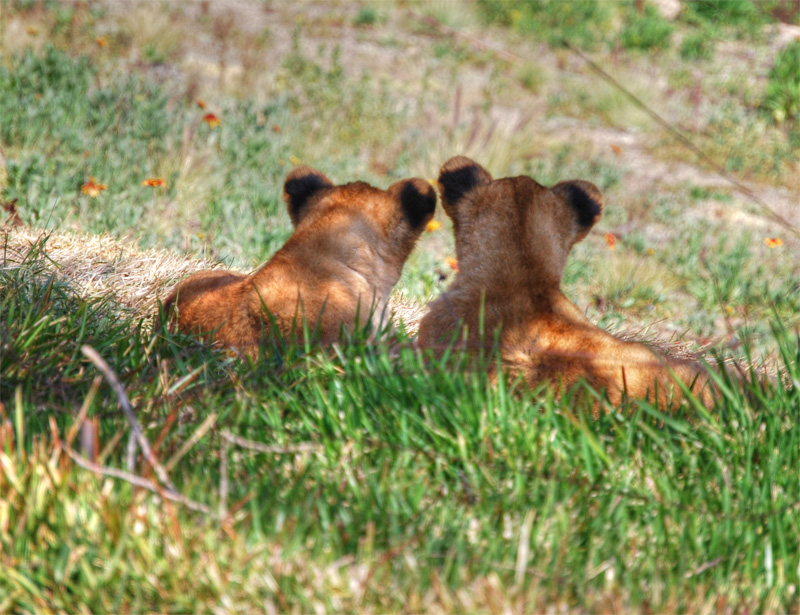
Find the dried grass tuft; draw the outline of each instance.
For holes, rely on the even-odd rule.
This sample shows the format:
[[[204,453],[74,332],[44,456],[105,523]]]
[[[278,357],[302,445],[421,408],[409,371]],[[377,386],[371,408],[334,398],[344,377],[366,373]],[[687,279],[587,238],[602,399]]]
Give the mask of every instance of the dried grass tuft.
[[[206,260],[183,256],[164,250],[143,250],[130,241],[113,237],[107,234],[97,235],[18,227],[0,229],[0,244],[2,248],[0,266],[7,269],[24,266],[32,250],[40,251],[45,271],[71,286],[84,299],[112,298],[121,308],[131,310],[144,318],[156,313],[157,299],[163,299],[179,280],[200,270],[218,268],[221,264]]]
[[[44,257],[41,264],[47,273],[68,284],[84,299],[112,298],[121,309],[132,310],[139,318],[151,318],[157,313],[157,300],[163,300],[179,281],[192,274],[203,270],[223,268],[222,264],[210,260],[177,254],[168,250],[140,249],[134,242],[105,234],[99,235],[17,227],[13,228],[0,228],[0,268],[8,269],[25,266],[30,253],[39,250]],[[401,293],[392,296],[389,307],[396,325],[401,321],[409,333],[416,334],[424,306]]]

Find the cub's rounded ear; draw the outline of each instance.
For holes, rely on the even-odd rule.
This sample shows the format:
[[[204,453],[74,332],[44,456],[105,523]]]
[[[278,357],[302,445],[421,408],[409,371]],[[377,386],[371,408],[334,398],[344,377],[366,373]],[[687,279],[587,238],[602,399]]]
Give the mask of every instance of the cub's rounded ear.
[[[432,218],[435,211],[436,201],[436,193],[430,183],[419,177],[397,182],[388,188],[388,192],[394,199],[398,201],[412,229],[418,230]]]
[[[601,191],[591,182],[580,180],[559,182],[550,190],[559,197],[572,208],[581,229],[588,231],[601,217],[603,208],[603,197]]]
[[[438,181],[444,207],[448,215],[452,218],[459,203],[470,193],[475,189],[492,181],[492,176],[480,165],[474,161],[464,156],[456,156],[448,160],[441,168]]]
[[[283,197],[288,207],[288,211],[293,225],[297,226],[305,213],[305,208],[311,197],[323,189],[335,186],[323,173],[306,166],[301,166],[294,169],[288,174],[284,184],[284,190]]]

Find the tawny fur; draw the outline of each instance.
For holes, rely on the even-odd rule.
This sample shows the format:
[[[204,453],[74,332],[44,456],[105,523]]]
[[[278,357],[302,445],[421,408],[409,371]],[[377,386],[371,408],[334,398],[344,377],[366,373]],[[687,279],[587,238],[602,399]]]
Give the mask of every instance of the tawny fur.
[[[284,195],[295,230],[284,246],[266,263],[249,275],[216,270],[198,273],[179,284],[163,303],[164,312],[181,331],[212,334],[216,344],[245,350],[250,356],[257,354],[259,341],[270,333],[271,318],[282,335],[302,334],[304,318],[309,330],[317,328],[322,341],[334,341],[343,325],[347,330],[365,323],[371,314],[375,322],[388,317],[384,312],[390,293],[400,276],[404,264],[426,224],[433,216],[436,200],[435,192],[428,182],[418,178],[397,182],[387,190],[377,189],[361,181],[336,187],[322,174],[306,166],[291,171],[285,182]]]
[[[682,396],[672,374],[697,391],[706,405],[712,402],[704,370],[694,363],[661,357],[642,344],[623,341],[594,326],[560,290],[562,275],[571,246],[583,239],[602,214],[603,198],[597,187],[586,181],[562,182],[549,189],[524,176],[494,180],[482,166],[463,156],[446,161],[440,172],[439,187],[446,212],[453,222],[459,271],[448,290],[431,303],[420,324],[419,341],[423,347],[441,347],[466,329],[469,348],[475,343],[490,346],[498,329],[502,362],[512,374],[522,373],[532,386],[548,380],[562,392],[583,380],[597,390],[605,390],[611,403],[618,406],[625,397],[656,400],[661,408],[674,407]],[[485,341],[478,342],[481,318]]]

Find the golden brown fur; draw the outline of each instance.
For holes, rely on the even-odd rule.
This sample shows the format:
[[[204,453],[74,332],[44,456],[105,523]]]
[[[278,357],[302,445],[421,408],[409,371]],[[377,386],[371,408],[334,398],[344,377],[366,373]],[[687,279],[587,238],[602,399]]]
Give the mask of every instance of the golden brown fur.
[[[284,196],[295,231],[286,243],[267,263],[248,275],[217,270],[198,273],[179,284],[163,303],[164,311],[183,332],[213,333],[214,341],[222,345],[242,349],[254,356],[262,336],[269,333],[270,321],[264,308],[268,310],[281,334],[302,333],[304,317],[310,330],[317,326],[323,341],[336,340],[342,325],[349,329],[366,322],[371,313],[376,321],[381,318],[390,294],[417,239],[434,212],[437,195],[427,181],[417,178],[397,182],[384,192],[361,181],[335,187],[321,172],[301,166],[288,174],[284,187]]]
[[[623,341],[594,326],[562,292],[559,285],[571,246],[583,239],[602,214],[602,194],[593,184],[583,181],[562,182],[549,189],[524,176],[494,180],[482,166],[463,156],[447,161],[440,171],[439,186],[445,211],[453,221],[459,270],[450,288],[431,304],[420,325],[419,343],[432,348],[452,340],[455,333],[467,331],[469,347],[478,336],[483,303],[483,328],[488,345],[493,341],[492,333],[499,329],[502,362],[513,373],[522,373],[532,386],[546,380],[564,390],[583,380],[597,390],[605,390],[612,404],[619,405],[625,397],[655,399],[656,390],[661,408],[671,406],[681,395],[670,372],[703,394],[704,403],[710,403],[704,371],[692,363],[661,357],[642,344]]]

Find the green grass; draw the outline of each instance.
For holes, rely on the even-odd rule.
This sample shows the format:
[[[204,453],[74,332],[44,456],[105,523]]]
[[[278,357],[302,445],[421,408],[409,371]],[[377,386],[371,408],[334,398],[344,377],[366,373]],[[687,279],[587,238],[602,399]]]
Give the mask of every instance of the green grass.
[[[689,61],[704,60],[710,59],[714,56],[713,32],[710,27],[706,26],[692,31],[686,34],[681,44],[680,53],[682,58]]]
[[[191,100],[170,101],[164,89],[135,76],[122,80],[103,75],[85,58],[72,59],[52,47],[39,56],[29,52],[14,59],[10,67],[0,67],[0,87],[6,93],[0,103],[0,114],[10,119],[0,129],[0,140],[7,145],[8,181],[1,193],[4,199],[25,202],[25,218],[35,225],[56,228],[78,224],[89,232],[109,231],[121,235],[135,231],[142,245],[182,247],[199,234],[212,238],[219,258],[250,266],[258,263],[282,245],[291,233],[280,196],[285,175],[297,159],[312,165],[322,163],[328,151],[336,147],[335,164],[324,169],[334,180],[349,181],[352,162],[362,146],[377,146],[378,137],[395,128],[403,110],[389,110],[390,101],[369,78],[345,80],[334,49],[330,69],[301,54],[297,39],[295,50],[284,62],[293,84],[262,105],[246,101],[226,103],[215,111],[223,122],[213,129],[201,121],[205,113]],[[81,194],[80,186],[93,177],[109,187],[95,199]],[[140,185],[148,177],[160,177],[167,183],[163,190]],[[356,139],[364,133],[373,135],[374,143]],[[309,114],[308,109],[328,109],[327,114]],[[342,108],[348,109],[348,117],[337,117]],[[133,206],[113,207],[121,200]],[[338,132],[329,131],[331,124],[338,126]]]
[[[555,45],[561,45],[563,40],[587,48],[594,48],[602,41],[606,40],[605,29],[609,27],[617,3],[598,3],[587,0],[578,0],[566,4],[553,0],[520,3],[507,0],[498,1],[480,0],[478,4],[479,11],[486,21],[509,25],[520,32],[542,38]]]
[[[161,331],[152,340],[130,319],[110,324],[92,316],[92,308],[36,273],[35,258],[27,266],[0,275],[3,354],[15,367],[3,366],[2,393],[10,426],[3,440],[0,588],[12,612],[52,608],[191,610],[210,608],[225,597],[253,605],[258,599],[310,609],[316,599],[330,608],[353,608],[359,604],[394,610],[410,605],[403,596],[434,594],[437,581],[453,591],[496,575],[510,600],[528,595],[530,609],[553,600],[592,609],[615,596],[634,608],[695,610],[712,600],[756,610],[797,607],[789,586],[798,584],[796,558],[800,535],[794,507],[800,495],[794,474],[800,442],[794,426],[800,406],[800,339],[788,330],[774,330],[785,382],[756,382],[743,386],[726,377],[719,382],[725,396],[711,414],[693,407],[669,417],[642,403],[589,421],[587,411],[537,391],[514,390],[466,373],[458,356],[436,362],[422,356],[403,338],[395,352],[357,336],[329,350],[290,348],[277,360],[253,364],[228,361],[191,340]],[[168,460],[213,408],[218,424],[175,465],[172,476],[181,493],[216,510],[220,496],[220,454],[231,456],[229,503],[243,502],[226,534],[215,521],[135,493],[128,484],[88,477],[54,449],[48,420],[63,434],[72,425],[74,409],[87,402],[89,415],[99,417],[101,443],[126,430],[112,391],[104,384],[90,396],[95,370],[77,349],[81,343],[92,344],[119,374],[151,441],[160,440],[160,458]],[[311,453],[265,454],[221,447],[221,426],[237,435],[278,446],[312,443]],[[324,575],[310,590],[300,580],[338,561],[347,562],[343,575],[357,575],[360,564],[373,571],[363,593]],[[255,572],[268,556],[279,563],[271,583]],[[124,447],[116,447],[104,461],[113,467],[123,464]],[[47,357],[58,364],[31,369],[29,357]],[[81,333],[88,321],[101,325]]]
[[[655,52],[662,51],[670,46],[673,27],[669,22],[659,15],[657,10],[652,5],[646,4],[644,12],[631,14],[621,33],[620,44],[627,49],[646,50]]]
[[[371,26],[379,22],[381,18],[378,12],[374,7],[368,6],[360,8],[353,22],[357,26]]]
[[[389,339],[360,330],[329,349],[277,340],[252,364],[187,337],[152,328],[152,321],[120,307],[114,294],[88,300],[39,241],[21,264],[0,247],[0,613],[252,610],[362,612],[608,611],[695,612],[789,611],[798,609],[798,413],[800,409],[800,281],[795,240],[787,233],[781,246],[769,249],[763,240],[777,232],[761,220],[751,227],[732,190],[690,181],[631,190],[636,171],[611,149],[559,133],[620,126],[660,151],[664,136],[631,116],[631,105],[572,68],[550,65],[545,50],[519,67],[494,63],[491,55],[399,19],[393,7],[342,9],[341,26],[381,40],[397,29],[396,45],[405,46],[403,26],[427,41],[412,74],[353,66],[352,40],[331,46],[330,23],[305,17],[257,91],[213,94],[159,77],[192,41],[178,12],[159,15],[164,40],[128,21],[102,53],[95,46],[95,27],[108,26],[103,10],[14,4],[9,19],[39,19],[56,45],[0,57],[0,138],[7,174],[0,173],[0,201],[16,200],[23,219],[32,227],[132,236],[140,245],[201,254],[247,269],[269,257],[291,232],[280,196],[284,176],[298,161],[318,167],[338,183],[361,178],[383,187],[409,174],[432,178],[447,157],[465,150],[499,176],[525,173],[548,185],[567,178],[591,179],[606,195],[604,218],[568,260],[563,289],[590,317],[611,330],[651,325],[749,367],[718,377],[722,398],[708,411],[690,402],[670,417],[643,403],[608,410],[596,421],[580,404],[503,380],[496,385],[456,353],[437,360],[419,353],[402,333]],[[613,45],[632,3],[540,3],[478,3],[477,11],[501,41],[506,32],[617,53],[621,72],[645,63],[688,75],[669,101],[682,109],[694,68],[682,60],[700,54],[709,68],[698,140],[742,176],[782,180],[793,163],[792,126],[776,127],[755,109],[765,86],[713,73],[715,56],[678,35],[712,26],[719,38],[740,38],[750,27],[737,6],[698,3],[673,26],[684,47],[649,38],[652,23],[636,22],[629,45]],[[100,465],[125,471],[129,426],[108,383],[80,350],[84,344],[95,348],[119,377],[149,441],[181,494],[210,508],[212,514],[192,512],[121,480],[81,470],[61,446],[79,447],[78,420],[96,421]],[[440,209],[441,230],[425,234],[400,278],[399,291],[421,302],[440,291],[453,246],[448,222]],[[542,114],[506,127],[495,119],[519,103],[521,118],[539,105]],[[276,447],[268,454],[226,443],[225,432]],[[80,190],[92,176],[109,187],[94,199]],[[492,73],[478,93],[462,75]],[[220,18],[202,14],[192,26],[214,28]],[[150,466],[139,457],[135,473],[156,481]],[[146,177],[163,177],[165,189],[140,185]],[[114,54],[146,66],[129,72]],[[627,48],[660,49],[658,53],[625,55]],[[216,128],[201,120],[210,111],[222,120]],[[603,237],[608,231],[619,237],[612,251]],[[250,41],[231,26],[230,41]],[[764,363],[770,377],[750,371]],[[638,19],[659,21],[648,9]]]
[[[797,120],[800,116],[800,42],[794,41],[781,50],[776,57],[774,65],[770,73],[766,96],[761,106],[770,111],[775,121],[779,123],[785,120]]]
[[[566,4],[548,0],[533,0],[524,2],[479,0],[478,5],[479,13],[485,21],[505,25],[521,33],[545,40],[558,47],[563,41],[588,50],[595,50],[603,46],[613,47],[619,44],[625,49],[663,50],[669,47],[673,26],[659,14],[654,5],[623,0],[599,3],[577,1]],[[752,0],[697,0],[686,4],[679,14],[679,22],[705,29],[707,34],[718,29],[726,31],[717,35],[721,38],[727,35],[752,40],[762,35],[762,27],[777,20],[775,16],[792,11],[789,7],[782,11],[779,2],[756,2]]]
[[[760,35],[762,26],[774,20],[769,12],[771,2],[754,2],[750,0],[699,0],[688,5],[682,19],[690,23],[711,24],[728,29],[736,36],[742,38],[752,38]]]

